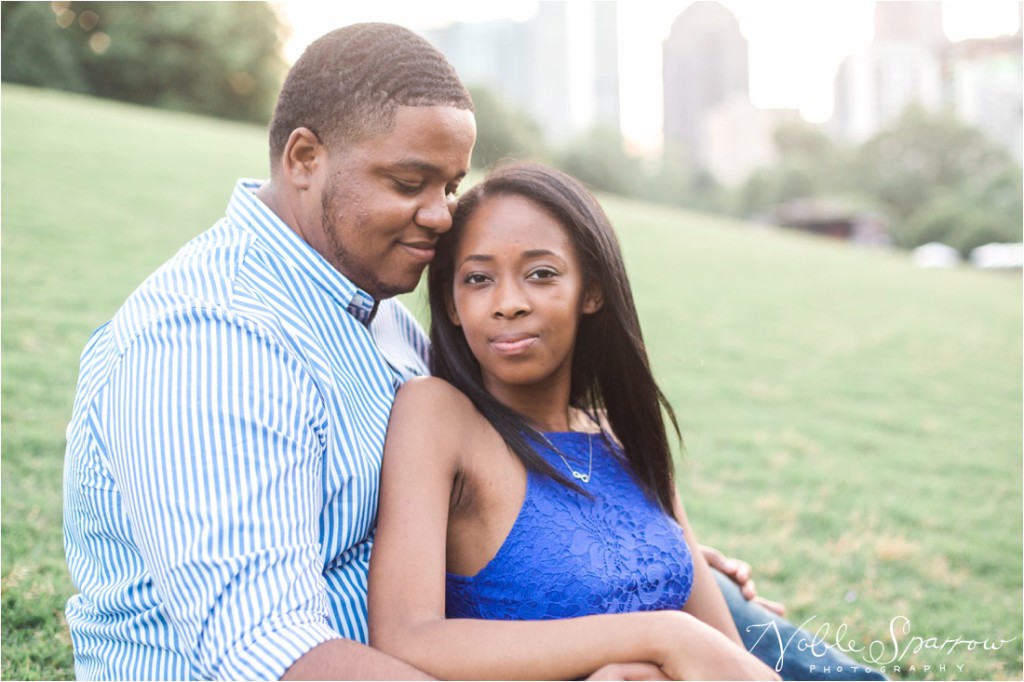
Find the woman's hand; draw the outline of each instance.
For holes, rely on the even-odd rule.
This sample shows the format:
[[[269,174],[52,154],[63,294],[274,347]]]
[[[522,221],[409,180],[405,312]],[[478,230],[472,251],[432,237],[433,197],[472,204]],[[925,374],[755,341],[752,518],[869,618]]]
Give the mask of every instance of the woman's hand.
[[[616,663],[605,665],[587,678],[587,680],[613,680],[617,681],[650,680],[656,680],[661,681],[670,679],[659,666],[650,663],[636,662],[634,663]]]
[[[659,627],[657,632],[659,661],[663,670],[668,677],[675,680],[779,680],[779,676],[768,666],[716,629],[683,612],[664,611],[665,624]]]

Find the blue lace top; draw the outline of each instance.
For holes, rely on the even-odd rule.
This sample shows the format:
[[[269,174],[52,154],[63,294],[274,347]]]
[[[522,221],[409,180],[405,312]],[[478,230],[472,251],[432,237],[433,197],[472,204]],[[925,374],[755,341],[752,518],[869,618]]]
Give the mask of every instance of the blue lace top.
[[[562,451],[576,472],[587,474],[591,439],[593,444],[593,463],[590,482],[580,485],[593,495],[592,500],[539,473],[528,471],[525,499],[512,529],[493,559],[473,577],[446,574],[446,615],[450,618],[474,618],[502,620],[542,620],[608,613],[682,608],[689,595],[693,578],[692,559],[679,524],[644,494],[617,454],[608,449],[600,435],[568,432],[545,434],[549,441]],[[546,447],[538,450],[552,465],[570,475],[560,456]]]

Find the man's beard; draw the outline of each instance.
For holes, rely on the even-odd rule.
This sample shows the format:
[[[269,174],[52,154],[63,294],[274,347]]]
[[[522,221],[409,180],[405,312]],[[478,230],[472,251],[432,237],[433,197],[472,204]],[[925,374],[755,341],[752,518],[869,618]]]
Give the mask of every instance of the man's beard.
[[[334,225],[333,217],[337,212],[333,209],[340,200],[340,194],[335,185],[330,188],[325,188],[321,194],[322,214],[322,229],[332,256],[332,265],[357,286],[377,300],[383,300],[406,292],[405,288],[389,284],[379,279],[372,269],[363,266],[345,247],[339,237]]]

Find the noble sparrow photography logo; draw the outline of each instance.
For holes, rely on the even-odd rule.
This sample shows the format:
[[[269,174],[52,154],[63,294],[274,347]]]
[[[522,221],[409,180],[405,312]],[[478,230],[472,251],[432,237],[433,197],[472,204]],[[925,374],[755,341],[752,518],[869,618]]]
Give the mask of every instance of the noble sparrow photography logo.
[[[759,633],[750,650],[766,639],[776,644],[780,653],[775,665],[775,671],[781,671],[788,651],[794,648],[800,652],[807,652],[818,658],[824,658],[830,649],[836,649],[864,662],[860,664],[854,663],[849,672],[858,672],[862,667],[886,674],[932,673],[951,677],[964,669],[959,656],[981,652],[996,651],[1017,639],[988,638],[979,640],[960,636],[942,636],[914,634],[911,620],[904,616],[896,616],[889,622],[888,637],[863,643],[847,636],[848,626],[844,623],[834,626],[828,622],[822,622],[814,629],[817,616],[811,616],[800,625],[800,630],[813,634],[812,639],[798,638],[796,631],[784,639],[775,621],[746,626],[747,631]],[[828,670],[811,662],[809,672],[842,674],[842,669]]]

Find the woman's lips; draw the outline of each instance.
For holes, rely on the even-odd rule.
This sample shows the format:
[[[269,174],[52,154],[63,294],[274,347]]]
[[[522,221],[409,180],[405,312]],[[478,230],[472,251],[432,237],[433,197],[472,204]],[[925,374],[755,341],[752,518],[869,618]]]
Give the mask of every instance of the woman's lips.
[[[505,334],[499,335],[491,339],[490,343],[493,348],[500,353],[508,355],[513,355],[523,353],[539,340],[539,336],[521,333],[519,334]]]

